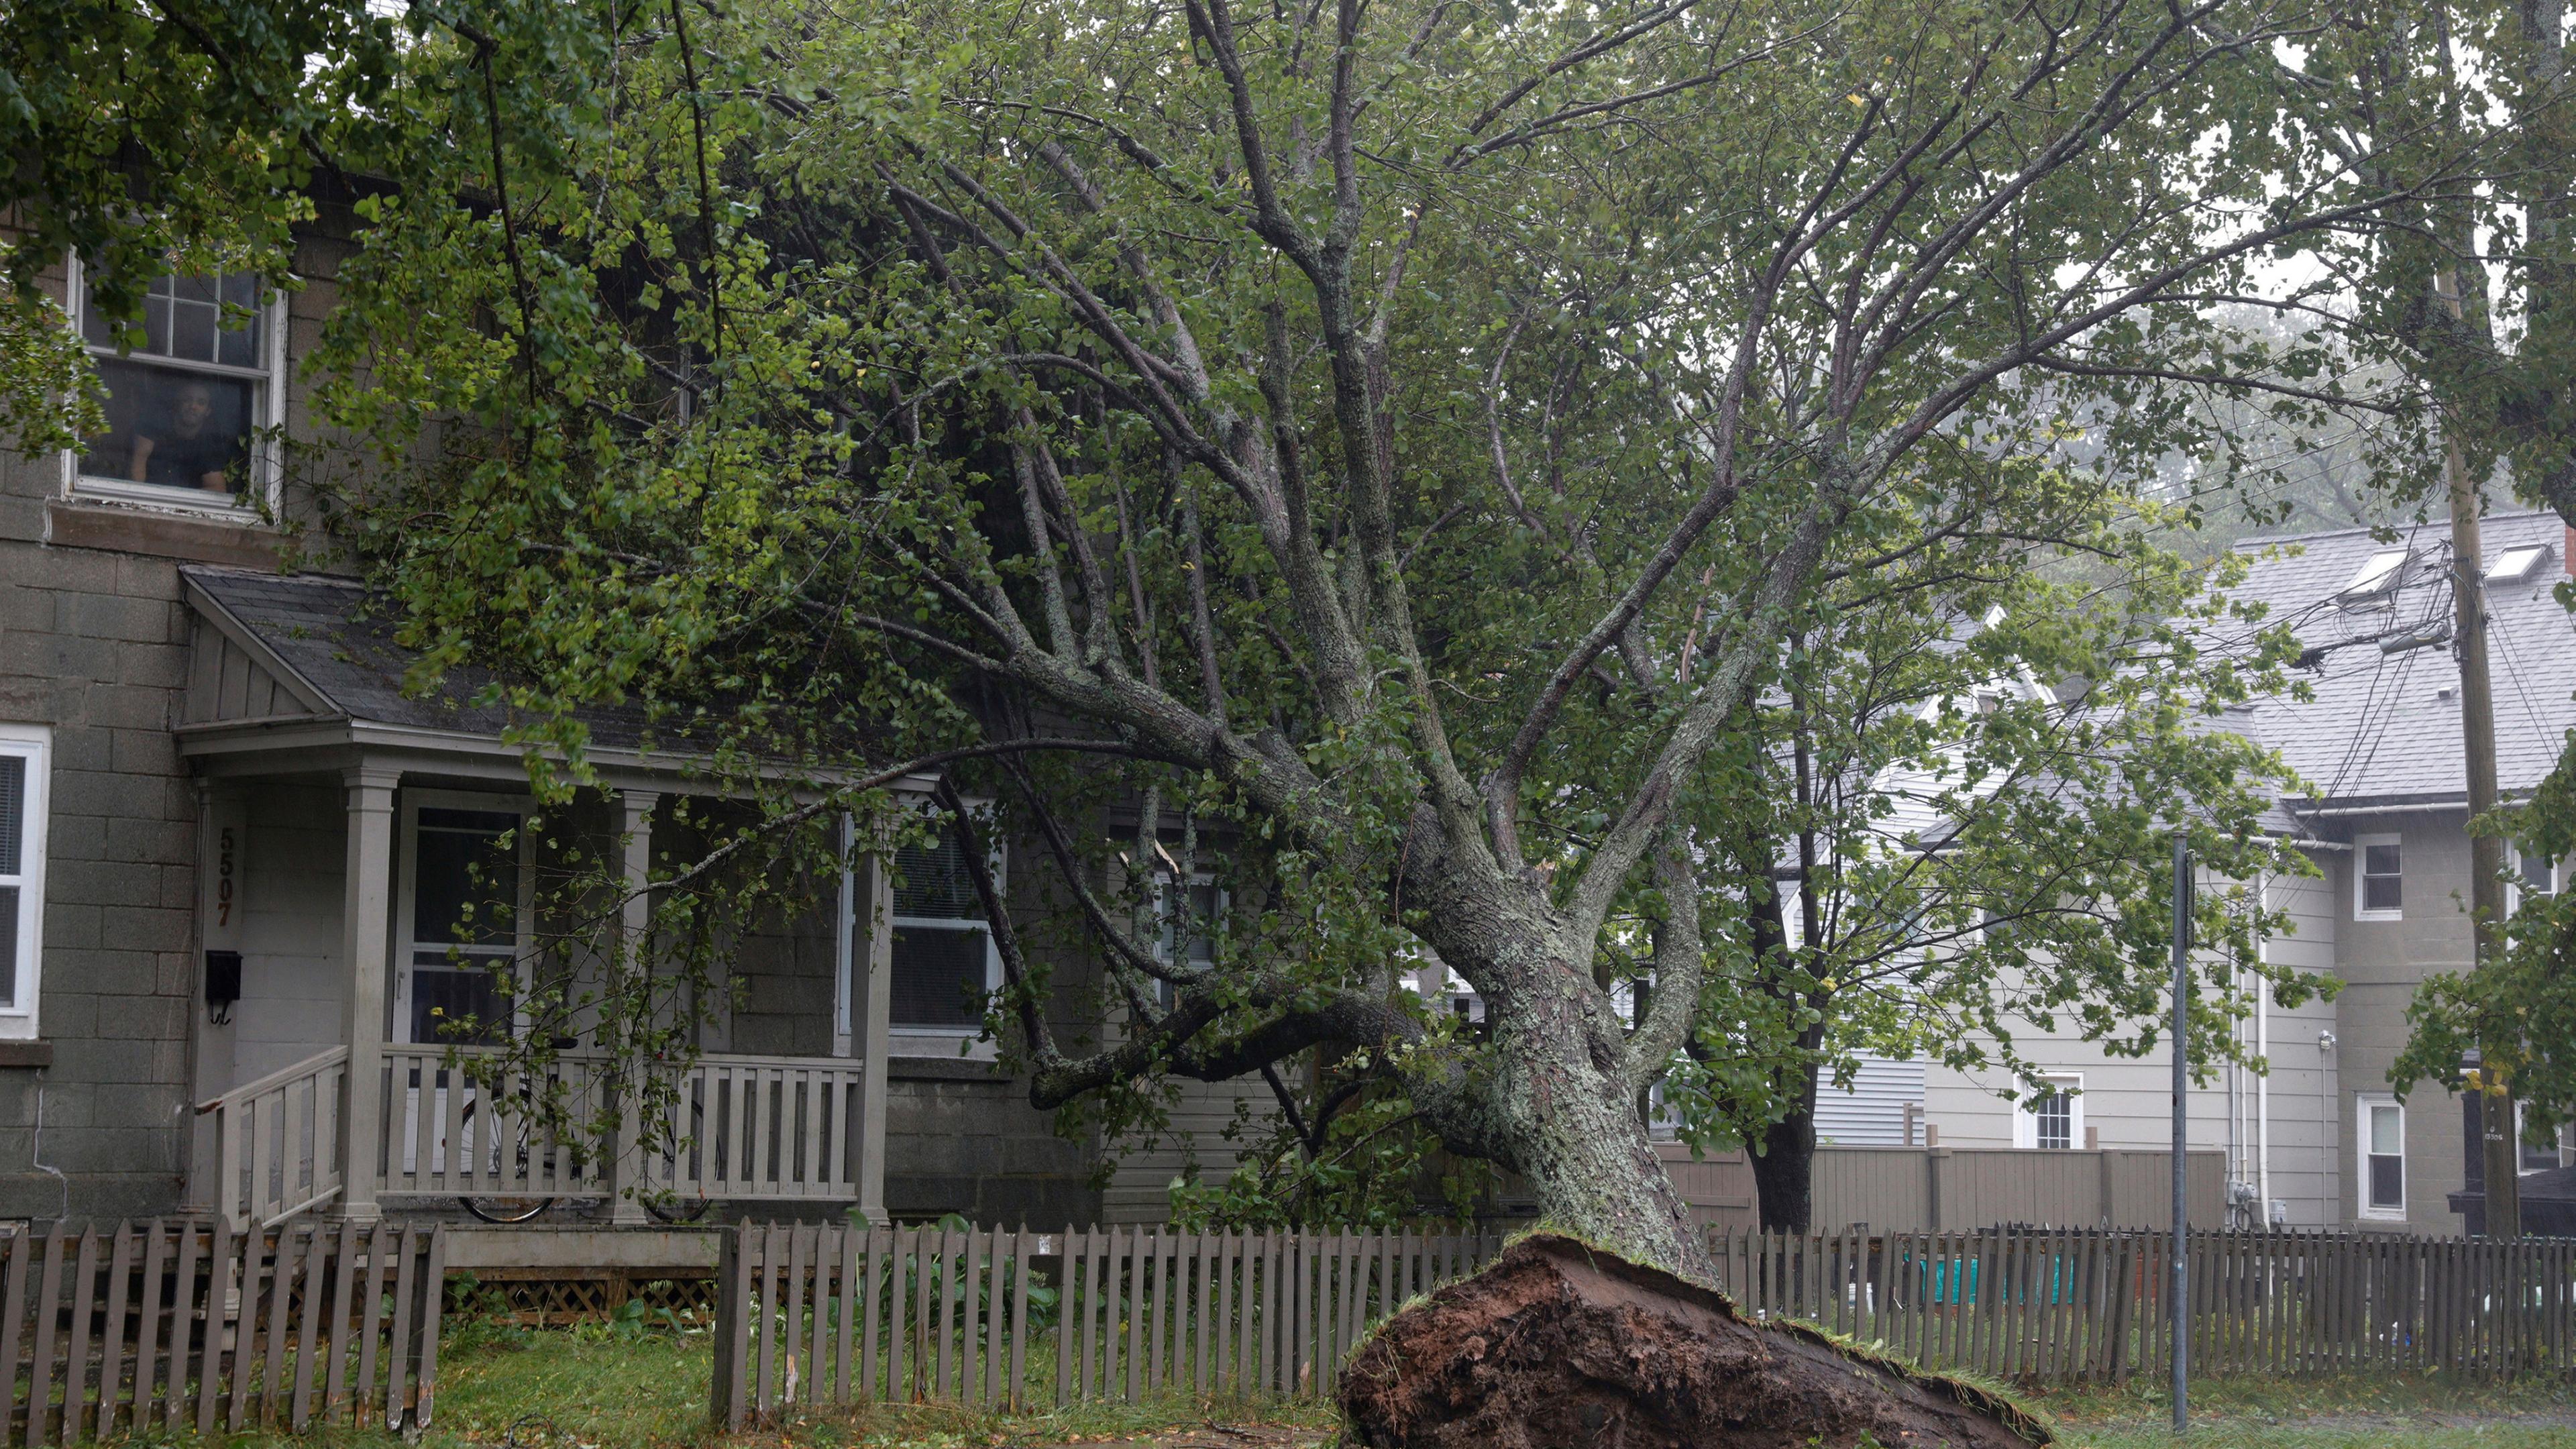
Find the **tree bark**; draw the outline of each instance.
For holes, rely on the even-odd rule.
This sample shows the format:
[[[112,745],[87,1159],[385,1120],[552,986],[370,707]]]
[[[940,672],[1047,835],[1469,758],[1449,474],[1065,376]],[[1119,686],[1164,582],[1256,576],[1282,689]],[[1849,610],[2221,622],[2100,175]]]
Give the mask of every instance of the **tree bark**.
[[[1803,1233],[1812,1229],[1813,1205],[1812,1179],[1815,1144],[1814,1111],[1817,1093],[1817,1065],[1811,1060],[1813,1030],[1800,1036],[1800,1056],[1806,1063],[1798,1068],[1803,1084],[1791,1110],[1765,1130],[1760,1149],[1751,1159],[1756,1185],[1760,1226],[1765,1230]]]

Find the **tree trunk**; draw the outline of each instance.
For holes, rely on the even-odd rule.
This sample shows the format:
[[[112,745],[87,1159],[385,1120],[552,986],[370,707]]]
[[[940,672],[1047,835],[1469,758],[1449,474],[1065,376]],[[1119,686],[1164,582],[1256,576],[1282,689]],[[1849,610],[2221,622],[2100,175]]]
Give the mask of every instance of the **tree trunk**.
[[[1817,1066],[1810,1060],[1799,1069],[1803,1086],[1791,1111],[1764,1131],[1761,1150],[1750,1158],[1756,1183],[1760,1226],[1767,1231],[1808,1232],[1813,1226],[1812,1172],[1816,1141],[1814,1115],[1817,1092]],[[1800,1040],[1801,1055],[1812,1050],[1803,1033]]]
[[[1684,1201],[1661,1163],[1625,1081],[1621,1040],[1604,1001],[1591,1011],[1592,983],[1568,972],[1565,991],[1534,990],[1528,1000],[1488,1001],[1489,1017],[1500,1015],[1495,1032],[1499,1072],[1493,1085],[1496,1135],[1533,1191],[1544,1222],[1625,1256],[1702,1282],[1713,1282],[1714,1266]]]

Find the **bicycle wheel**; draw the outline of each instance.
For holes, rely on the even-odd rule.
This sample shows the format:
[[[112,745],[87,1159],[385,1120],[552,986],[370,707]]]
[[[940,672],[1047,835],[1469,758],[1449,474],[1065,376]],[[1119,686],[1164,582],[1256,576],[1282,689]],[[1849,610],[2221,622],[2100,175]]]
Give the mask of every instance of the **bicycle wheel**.
[[[461,1196],[456,1200],[469,1214],[483,1221],[505,1225],[527,1222],[544,1213],[553,1201],[547,1197]],[[530,1152],[528,1128],[523,1121],[519,1127],[515,1149],[515,1160],[522,1177],[526,1175]],[[478,1151],[487,1158],[489,1169],[497,1176],[504,1147],[497,1139]],[[479,1099],[466,1103],[460,1115],[460,1123],[469,1135],[480,1103]]]
[[[681,1196],[674,1194],[646,1194],[642,1200],[646,1212],[661,1222],[677,1225],[693,1223],[705,1217],[714,1208],[714,1199],[701,1196]],[[664,1160],[676,1168],[688,1152],[705,1152],[709,1147],[699,1139],[703,1116],[702,1110],[694,1101],[690,1106],[691,1131],[685,1145],[676,1133],[665,1131],[661,1150]]]
[[[674,1225],[683,1225],[697,1222],[706,1216],[715,1205],[712,1199],[701,1197],[692,1198],[648,1196],[643,1200],[646,1211],[657,1220]]]

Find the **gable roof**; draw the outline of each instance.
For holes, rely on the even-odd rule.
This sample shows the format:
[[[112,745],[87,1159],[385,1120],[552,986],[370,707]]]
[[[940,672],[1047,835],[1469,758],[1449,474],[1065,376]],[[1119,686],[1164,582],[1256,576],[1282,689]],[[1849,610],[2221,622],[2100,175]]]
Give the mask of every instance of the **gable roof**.
[[[2226,715],[2220,723],[2280,752],[2316,790],[2313,807],[2428,804],[2466,799],[2458,667],[2449,644],[2452,604],[2448,523],[2401,528],[2394,542],[2383,543],[2362,529],[2243,541],[2237,549],[2250,556],[2250,574],[2230,597],[2266,606],[2265,625],[2287,623],[2305,648],[2312,700],[2274,698]],[[2553,596],[2552,587],[2566,576],[2570,532],[2553,512],[2490,515],[2483,523],[2481,573],[2511,548],[2545,548],[2538,564],[2518,580],[2488,586],[2489,652],[2500,789],[2508,798],[2531,789],[2556,763],[2576,722],[2576,620]],[[2387,572],[2387,587],[2352,598],[2342,597],[2382,554],[2402,554],[2403,565]],[[2437,639],[2418,648],[2386,649],[2413,639]]]
[[[213,566],[183,567],[189,602],[215,633],[201,638],[193,665],[186,720],[192,725],[310,718],[354,721],[489,739],[533,718],[504,705],[477,704],[474,697],[496,679],[490,671],[468,665],[451,669],[430,695],[406,695],[403,675],[419,654],[395,640],[400,614],[391,600],[352,581],[315,575],[289,576]],[[645,716],[639,708],[587,707],[575,711],[597,746],[633,750],[643,741]]]

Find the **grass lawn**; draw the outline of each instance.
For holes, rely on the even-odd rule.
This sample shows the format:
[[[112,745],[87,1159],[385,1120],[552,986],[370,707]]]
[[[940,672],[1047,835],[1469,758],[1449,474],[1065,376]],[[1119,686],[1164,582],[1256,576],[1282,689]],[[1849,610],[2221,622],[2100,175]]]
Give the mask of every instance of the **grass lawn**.
[[[2190,1444],[2195,1449],[2367,1449],[2401,1445],[2417,1449],[2576,1449],[2576,1384],[2532,1381],[2503,1385],[2468,1383],[2436,1376],[2374,1376],[2314,1380],[2231,1378],[2193,1384]],[[2135,1383],[2125,1388],[2073,1388],[2021,1396],[2023,1401],[2051,1416],[2062,1443],[2084,1449],[2169,1449],[2176,1442],[2170,1427],[2170,1403],[2164,1384]]]
[[[867,1446],[955,1449],[1107,1443],[1152,1444],[1167,1449],[1276,1449],[1319,1442],[1332,1428],[1331,1413],[1315,1405],[1201,1404],[1175,1399],[1139,1405],[1101,1404],[1059,1413],[1002,1417],[931,1408],[830,1411],[725,1445],[706,1430],[710,1351],[705,1335],[614,1337],[602,1331],[532,1332],[467,1325],[444,1348],[434,1428],[422,1439],[424,1449],[837,1449]],[[2576,1386],[2535,1382],[2501,1387],[2387,1376],[2333,1381],[2223,1380],[2195,1385],[2194,1449],[2359,1449],[2387,1445],[2445,1449],[2576,1449]],[[2125,1389],[2064,1390],[2022,1396],[2053,1420],[2062,1442],[2077,1449],[2165,1449],[2173,1444],[2161,1386],[2141,1383]],[[332,1435],[321,1444],[382,1445],[381,1437]],[[249,1439],[239,1444],[274,1449],[318,1441]]]

